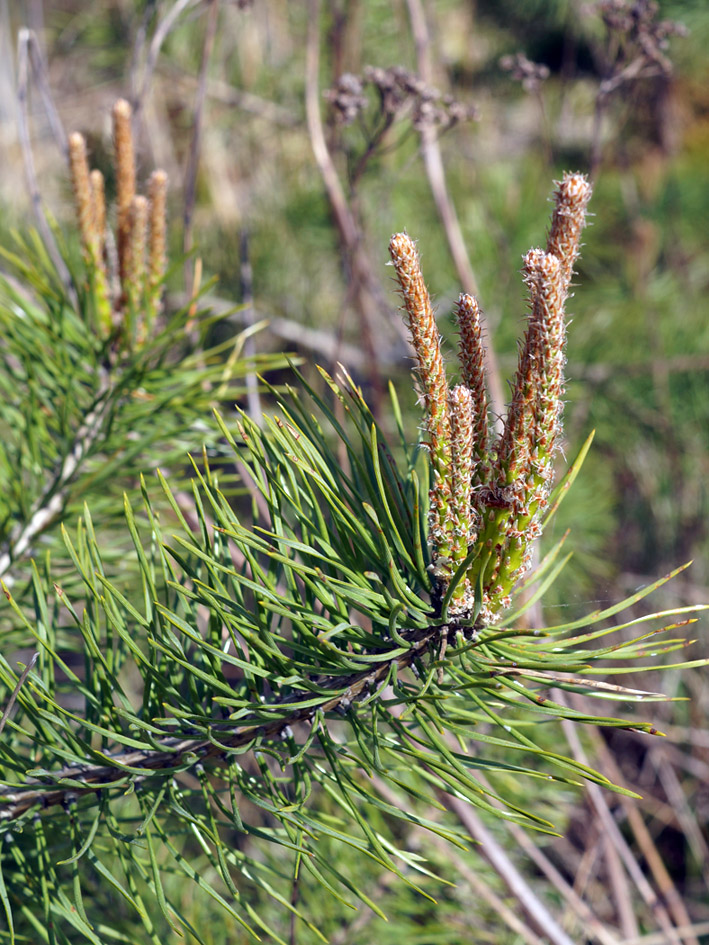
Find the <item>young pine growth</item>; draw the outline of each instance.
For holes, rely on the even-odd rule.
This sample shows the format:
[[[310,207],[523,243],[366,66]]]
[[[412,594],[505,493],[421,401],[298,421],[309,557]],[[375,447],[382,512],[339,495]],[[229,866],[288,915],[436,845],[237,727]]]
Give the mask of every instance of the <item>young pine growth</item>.
[[[529,549],[540,533],[559,445],[565,344],[565,304],[591,188],[581,175],[566,175],[559,186],[546,250],[533,249],[524,257],[529,315],[503,431],[498,435],[489,423],[479,303],[468,294],[458,300],[460,379],[449,385],[429,295],[413,243],[404,233],[390,240],[416,353],[431,473],[428,521],[416,450],[410,450],[395,392],[390,390],[406,462],[398,465],[358,386],[345,371],[340,381],[320,371],[338,412],[300,376],[300,389],[270,390],[278,407],[260,420],[217,416],[219,449],[204,448],[193,485],[194,504],[186,508],[175,470],[180,463],[185,417],[202,419],[213,397],[214,384],[221,390],[224,360],[207,355],[197,371],[194,360],[184,361],[185,384],[176,401],[172,379],[180,366],[165,370],[161,345],[172,346],[173,331],[152,332],[165,259],[165,178],[156,171],[148,187],[148,202],[135,192],[133,150],[124,105],[117,108],[118,252],[105,225],[103,180],[89,173],[82,138],[71,139],[77,210],[92,288],[110,306],[101,330],[123,355],[108,366],[119,382],[105,387],[96,375],[105,367],[85,318],[87,370],[69,387],[79,419],[30,506],[25,496],[32,471],[23,467],[21,511],[44,508],[44,523],[57,514],[57,493],[69,509],[78,456],[89,455],[88,479],[105,510],[119,457],[124,482],[138,477],[135,459],[121,451],[129,437],[145,437],[147,453],[160,461],[159,486],[141,479],[142,508],[136,500],[125,503],[131,542],[107,543],[88,514],[62,537],[72,563],[64,568],[61,584],[46,583],[49,571],[34,569],[21,600],[4,585],[12,649],[40,652],[25,670],[0,654],[0,924],[15,922],[15,941],[35,941],[42,916],[56,941],[125,942],[127,902],[144,926],[131,941],[171,942],[169,927],[193,934],[198,919],[221,908],[233,927],[229,941],[326,941],[324,889],[350,908],[358,899],[372,909],[376,870],[389,870],[415,889],[412,866],[429,882],[435,867],[409,848],[409,828],[430,827],[462,852],[468,826],[451,820],[462,803],[535,830],[557,830],[540,814],[533,787],[523,790],[515,782],[544,774],[544,794],[557,780],[566,792],[577,778],[614,788],[605,776],[559,751],[563,721],[658,734],[641,702],[663,695],[617,684],[617,673],[645,672],[647,659],[683,648],[688,641],[655,636],[690,621],[702,605],[659,611],[646,617],[641,636],[625,633],[610,647],[606,637],[623,607],[634,605],[672,575],[584,618],[532,632],[510,614],[505,626],[493,626],[529,565]],[[32,400],[37,359],[51,382],[55,339],[66,336],[31,310],[16,317],[24,296],[12,296],[6,317],[9,391],[16,385],[17,364],[27,364],[25,389]],[[32,442],[54,445],[66,425],[66,378],[60,373],[41,406]],[[629,718],[596,717],[557,697],[557,690],[633,703]],[[11,533],[0,558],[0,571],[16,570],[21,556],[40,534],[41,513]],[[223,461],[232,449],[252,498],[253,518],[238,499]],[[135,546],[134,565],[114,575],[104,549]],[[20,423],[16,444],[28,437],[20,398],[6,401],[6,425]],[[12,498],[15,476],[11,461],[4,494]],[[8,457],[35,455],[9,442]],[[44,427],[46,403],[60,412]],[[183,327],[191,316],[189,307],[174,316]],[[572,482],[587,444],[563,484]],[[158,403],[163,451],[155,434]],[[470,629],[466,643],[457,641],[458,630]],[[101,479],[97,459],[109,457]],[[195,912],[185,883],[193,883]]]
[[[97,331],[102,338],[115,337],[120,347],[131,349],[143,346],[161,309],[162,286],[166,269],[166,206],[167,174],[157,169],[150,178],[147,197],[136,194],[136,168],[130,104],[122,99],[115,103],[112,111],[116,186],[116,238],[108,230],[103,176],[99,170],[89,170],[85,139],[80,133],[73,133],[69,139],[69,162],[77,217]]]
[[[402,293],[404,309],[416,353],[425,417],[426,445],[430,453],[429,537],[435,601],[448,601],[448,614],[463,620],[476,619],[481,625],[494,622],[509,605],[511,591],[530,566],[532,543],[541,535],[541,521],[552,485],[554,456],[560,441],[566,332],[565,305],[592,189],[584,175],[566,173],[555,192],[552,223],[546,249],[531,249],[524,258],[524,278],[529,294],[528,323],[512,388],[512,398],[501,434],[495,439],[490,434],[479,304],[471,295],[461,295],[457,307],[461,382],[450,393],[436,323],[414,242],[404,233],[393,235],[389,249]]]

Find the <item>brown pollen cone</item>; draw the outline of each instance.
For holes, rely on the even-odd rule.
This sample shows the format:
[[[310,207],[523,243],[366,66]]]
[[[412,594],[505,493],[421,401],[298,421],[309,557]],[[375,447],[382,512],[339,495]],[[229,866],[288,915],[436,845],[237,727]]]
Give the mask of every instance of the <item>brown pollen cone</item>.
[[[99,262],[103,263],[103,253],[105,240],[106,224],[106,208],[104,178],[100,170],[95,169],[91,171],[90,176],[92,209],[93,227],[97,243],[97,247]]]
[[[586,221],[586,209],[592,193],[592,187],[583,173],[567,173],[563,175],[562,181],[557,183],[557,188],[554,194],[555,207],[552,216],[552,222],[547,244],[547,252],[557,257],[561,263],[564,297],[568,294],[574,264],[579,255],[581,233]]]
[[[460,295],[456,307],[456,318],[459,329],[459,355],[462,381],[472,394],[473,438],[473,447],[476,458],[481,461],[487,454],[488,442],[488,401],[485,381],[484,360],[484,347],[482,341],[481,314],[478,302],[473,296],[465,293]]]
[[[68,143],[70,171],[75,200],[77,220],[85,252],[91,261],[95,262],[97,246],[92,198],[92,192],[85,139],[80,133],[76,132],[69,136]]]
[[[124,294],[126,290],[126,265],[128,249],[131,236],[131,206],[135,192],[135,161],[133,137],[131,124],[132,110],[130,104],[124,99],[119,99],[113,106],[113,127],[116,176],[118,222],[117,220],[119,271]]]
[[[415,244],[406,233],[392,235],[389,246],[390,255],[398,278],[408,323],[418,362],[418,372],[425,406],[427,434],[431,460],[432,482],[430,493],[430,522],[429,539],[434,549],[434,558],[443,561],[442,577],[450,558],[451,542],[449,512],[450,490],[451,433],[448,406],[448,386],[440,343],[440,338],[429,294],[424,281]],[[438,567],[434,559],[434,571],[438,574]]]
[[[148,187],[149,209],[149,278],[152,292],[158,291],[166,270],[166,208],[167,186],[168,179],[165,171],[157,169],[151,175]]]

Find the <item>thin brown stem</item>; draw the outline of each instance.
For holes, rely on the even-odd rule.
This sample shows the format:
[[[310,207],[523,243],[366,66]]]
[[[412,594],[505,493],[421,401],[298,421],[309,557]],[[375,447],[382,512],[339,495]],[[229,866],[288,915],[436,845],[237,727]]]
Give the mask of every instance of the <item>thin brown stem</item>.
[[[373,414],[378,415],[383,397],[383,386],[378,351],[379,345],[373,334],[373,327],[381,316],[381,309],[376,299],[376,281],[361,238],[361,229],[355,212],[347,200],[325,137],[320,108],[319,77],[320,18],[321,10],[320,0],[308,0],[308,27],[306,47],[305,88],[306,120],[313,154],[325,188],[341,243],[341,248],[356,310],[360,317],[361,337],[368,356],[370,381],[373,388]]]
[[[447,187],[445,171],[436,129],[427,123],[421,130],[421,152],[429,184],[454,264],[464,291],[473,296],[479,296],[478,284],[466,248],[459,219]],[[422,0],[406,0],[417,52],[417,69],[422,79],[430,84],[433,79],[429,53],[430,43]],[[485,352],[485,371],[488,382],[493,421],[498,433],[501,429],[501,418],[506,400],[501,375],[488,331]]]
[[[586,791],[589,799],[599,818],[605,832],[615,847],[626,870],[644,901],[650,908],[663,932],[667,937],[668,945],[679,945],[680,939],[665,907],[645,876],[610,811],[606,800],[599,786],[593,783],[586,783]],[[588,765],[589,761],[583,749],[575,727],[567,719],[562,719],[562,727],[573,757],[582,764]],[[559,704],[566,707],[568,703],[563,692],[555,689],[554,698]]]
[[[175,25],[181,14],[188,8],[197,4],[200,0],[176,0],[175,4],[169,10],[165,16],[158,24],[153,34],[148,51],[139,90],[133,103],[135,124],[138,129],[142,117],[142,113],[152,78],[163,43]]]
[[[515,898],[530,921],[547,939],[553,945],[576,945],[573,941],[559,925],[545,906],[534,893],[531,888],[502,847],[488,830],[477,813],[470,804],[455,797],[448,796],[445,801],[472,837],[480,842],[482,854],[493,867]]]
[[[196,184],[200,158],[204,111],[207,83],[207,73],[214,46],[219,12],[219,0],[208,0],[207,15],[194,111],[194,121],[184,181],[183,236],[183,251],[186,255],[184,266],[184,280],[186,289],[192,284],[192,261],[189,255],[192,248],[192,230],[196,193]]]
[[[253,326],[255,319],[253,288],[253,273],[249,249],[249,232],[245,229],[240,236],[240,273],[242,304],[242,310],[245,324],[249,328]],[[251,418],[258,426],[262,426],[263,420],[257,376],[253,370],[249,369],[245,377],[248,413]],[[254,357],[256,351],[253,334],[249,333],[244,342],[243,353],[247,363]]]
[[[43,102],[45,113],[57,145],[66,161],[68,153],[68,144],[67,135],[51,94],[47,66],[41,46],[35,31],[29,31],[29,53],[32,66],[33,77]]]
[[[28,115],[29,65],[29,49],[34,40],[34,35],[30,30],[23,28],[18,33],[18,73],[17,90],[18,112],[18,137],[22,154],[29,195],[39,230],[48,253],[71,302],[74,307],[78,307],[78,300],[69,271],[60,253],[44,212],[43,203],[37,180],[34,158],[30,139]]]

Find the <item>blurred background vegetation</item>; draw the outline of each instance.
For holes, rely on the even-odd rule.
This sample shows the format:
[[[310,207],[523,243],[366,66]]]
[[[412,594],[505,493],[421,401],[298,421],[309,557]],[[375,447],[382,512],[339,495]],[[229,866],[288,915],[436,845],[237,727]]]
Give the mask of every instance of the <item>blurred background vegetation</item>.
[[[407,345],[385,252],[390,233],[404,228],[418,240],[427,281],[437,300],[442,333],[451,341],[454,330],[449,313],[460,289],[476,292],[487,315],[487,338],[498,369],[495,400],[502,410],[525,308],[519,271],[523,252],[544,241],[551,183],[564,169],[590,172],[596,186],[578,274],[568,352],[567,456],[572,456],[593,427],[598,433],[587,463],[548,540],[570,527],[574,558],[538,616],[550,623],[618,599],[692,558],[694,565],[662,591],[668,604],[709,601],[709,317],[709,58],[709,8],[704,0],[596,4],[570,0],[212,0],[93,0],[1,0],[0,5],[0,240],[37,223],[27,182],[28,152],[21,133],[25,117],[43,205],[64,226],[72,216],[63,134],[78,129],[88,138],[93,164],[110,173],[110,108],[120,95],[134,104],[142,177],[160,165],[171,177],[172,259],[195,250],[172,274],[168,305],[181,306],[196,277],[218,279],[210,295],[215,308],[242,305],[218,329],[223,333],[264,318],[270,323],[253,341],[257,349],[295,351],[308,365],[346,363],[387,426],[386,382],[393,378],[414,436],[418,416]],[[709,837],[709,690],[701,669],[652,680],[670,696],[690,696],[692,701],[655,706],[657,725],[672,737],[659,744],[628,733],[584,737],[595,764],[645,797],[637,804],[607,802],[652,890],[667,905],[680,900],[689,922],[709,924],[709,893],[706,871]],[[559,884],[513,840],[514,859],[573,913],[569,883],[622,942],[709,941],[697,929],[683,938],[641,936],[654,901],[609,845],[607,830],[589,795],[554,792],[534,802],[552,804],[567,836],[545,843],[543,856],[559,870]],[[464,882],[432,904],[385,885],[372,894],[411,922],[405,941],[533,941],[521,932],[498,933],[501,904],[480,891],[467,873]],[[332,941],[388,941],[382,923],[368,915],[347,922],[330,902]],[[420,837],[426,855],[454,880],[465,867]],[[486,889],[510,896],[491,870]],[[235,941],[214,930],[214,941]]]

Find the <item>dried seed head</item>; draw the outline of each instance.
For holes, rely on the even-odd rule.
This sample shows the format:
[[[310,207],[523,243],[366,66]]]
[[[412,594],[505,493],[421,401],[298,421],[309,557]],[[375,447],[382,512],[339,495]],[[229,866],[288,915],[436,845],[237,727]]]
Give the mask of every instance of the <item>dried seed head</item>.
[[[515,80],[521,82],[525,91],[531,93],[538,92],[542,84],[550,76],[550,70],[546,65],[532,62],[522,52],[518,52],[514,55],[507,55],[502,57],[499,62],[501,68],[510,72]]]

